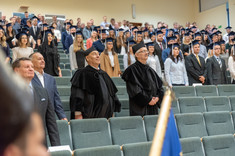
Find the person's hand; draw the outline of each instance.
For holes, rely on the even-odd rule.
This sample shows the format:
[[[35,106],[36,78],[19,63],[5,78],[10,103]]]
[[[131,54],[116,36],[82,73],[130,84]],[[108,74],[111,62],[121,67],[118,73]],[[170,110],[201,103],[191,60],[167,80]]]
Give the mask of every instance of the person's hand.
[[[60,119],[62,120],[69,121],[67,120],[69,119],[65,118]]]
[[[205,82],[205,77],[203,76],[199,76],[199,80],[203,83]]]
[[[153,106],[154,105],[159,101],[159,98],[157,97],[153,97],[151,101],[150,100],[149,105]]]
[[[83,118],[82,114],[78,115],[75,115],[75,119],[83,119]]]

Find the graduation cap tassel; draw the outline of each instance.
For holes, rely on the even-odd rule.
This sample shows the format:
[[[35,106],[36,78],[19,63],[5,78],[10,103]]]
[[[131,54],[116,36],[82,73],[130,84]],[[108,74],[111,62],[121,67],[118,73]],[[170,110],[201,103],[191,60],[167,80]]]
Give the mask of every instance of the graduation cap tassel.
[[[130,52],[129,41],[128,42],[128,54]]]
[[[101,38],[102,40],[102,27],[100,30]]]
[[[173,50],[173,43],[172,46],[172,57],[174,55]]]
[[[213,44],[213,56],[214,54],[214,45],[216,44]]]
[[[43,42],[41,43],[44,43],[45,35],[45,31],[43,31]]]
[[[233,56],[235,56],[235,45],[233,45]]]
[[[194,55],[194,52],[192,42],[191,43],[191,51]]]

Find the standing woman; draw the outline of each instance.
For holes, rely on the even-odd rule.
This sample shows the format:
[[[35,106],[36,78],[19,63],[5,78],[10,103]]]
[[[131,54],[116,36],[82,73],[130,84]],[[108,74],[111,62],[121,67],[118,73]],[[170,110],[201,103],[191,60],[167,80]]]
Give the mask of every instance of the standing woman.
[[[128,30],[127,29],[124,33],[124,41],[127,42],[128,42],[128,39],[131,38],[131,32]]]
[[[118,57],[118,56],[114,50],[113,45],[113,38],[106,38],[106,47],[108,47],[104,50],[105,51],[101,53],[100,58],[100,65],[101,69],[105,71],[110,77],[119,77],[121,73]]]
[[[207,33],[206,31],[202,33],[202,46],[203,44],[206,48],[210,43],[210,41],[208,37],[208,31]],[[207,48],[207,50],[208,50],[208,49]]]
[[[18,39],[17,43],[18,42],[17,44],[18,46],[12,49],[13,54],[12,58],[13,56],[13,63],[16,59],[24,57],[29,57],[34,51],[33,52],[33,48],[29,47],[30,46],[29,37],[27,33],[28,32],[23,31],[19,32],[16,36],[17,41]]]
[[[115,31],[112,27],[110,30],[109,28],[109,33],[108,38],[111,38],[116,39],[115,32]]]
[[[229,40],[229,41],[226,45],[226,50],[229,54],[230,56],[231,54],[231,49],[234,44],[233,40],[234,38],[235,33],[233,31],[228,34]]]
[[[145,29],[144,32],[144,39],[143,37],[144,43],[146,43],[151,42],[151,38],[150,40],[148,29]]]
[[[123,34],[124,29],[120,28],[122,29],[117,30],[120,32],[118,32],[118,36],[115,41],[114,44],[114,48],[115,52],[122,55],[126,54],[125,44],[124,37],[124,32]]]
[[[228,67],[231,77],[232,84],[235,84],[235,58],[234,45],[231,51],[232,51],[232,52],[228,60]],[[229,81],[228,83],[230,83]]]
[[[188,86],[189,84],[186,70],[185,65],[183,59],[179,53],[179,44],[176,43],[172,45],[172,49],[171,50],[170,55],[166,60],[164,64],[165,74],[165,78],[167,82],[170,87],[175,86]]]
[[[133,52],[132,47],[137,43],[133,40],[132,40],[128,42],[126,42],[126,49],[127,53],[125,55],[124,53],[123,59],[124,69],[125,69],[132,64],[136,62],[135,56]]]
[[[98,34],[97,36],[98,29],[97,31],[96,29],[92,31],[91,36],[90,38],[86,40],[86,48],[88,49],[92,47],[93,42],[94,42],[98,40]]]
[[[143,36],[142,31],[138,31],[137,30],[136,35],[134,39],[136,43],[136,44],[140,44],[138,43],[143,42]]]
[[[76,34],[75,38],[72,45],[70,46],[69,51],[70,62],[71,70],[80,69],[85,67],[85,60],[84,51],[86,50],[83,42],[83,35],[81,31],[77,31]]]
[[[190,34],[188,33],[186,33],[183,38],[183,42],[181,46],[181,49],[185,58],[187,56],[190,54],[190,42],[191,44]]]
[[[162,78],[162,75],[160,62],[157,54],[156,56],[154,53],[155,48],[154,50],[154,42],[150,42],[146,44],[147,46],[147,48],[149,52],[149,56],[147,60],[147,64],[157,73],[160,78]]]
[[[13,28],[11,23],[8,23],[6,26],[6,41],[11,49],[15,47],[16,45],[14,41],[11,41],[15,38],[16,32]]]
[[[52,76],[57,76],[62,77],[61,70],[59,66],[59,55],[57,51],[57,49],[54,43],[53,36],[53,34],[51,30],[50,29],[46,31],[45,30],[44,42],[39,46],[38,51],[43,55],[45,62],[45,67],[44,72]]]
[[[0,24],[0,50],[1,48],[4,52],[6,57],[5,59],[5,63],[8,63],[10,60],[10,50],[8,45],[6,41],[6,37],[5,34],[4,29]]]

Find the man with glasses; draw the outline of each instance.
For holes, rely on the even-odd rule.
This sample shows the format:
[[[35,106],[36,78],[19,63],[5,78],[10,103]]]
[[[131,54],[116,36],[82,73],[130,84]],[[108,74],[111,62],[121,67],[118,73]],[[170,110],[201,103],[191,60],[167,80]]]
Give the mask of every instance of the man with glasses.
[[[210,57],[212,58],[207,59],[206,67],[207,67],[208,80],[207,84],[211,85],[226,84],[227,84],[226,69],[225,60],[220,57],[221,49],[220,42],[216,42],[215,44],[214,42],[213,50],[214,56]]]
[[[162,81],[154,70],[146,64],[148,57],[148,52],[143,42],[140,42],[140,43],[132,47],[134,53],[136,58],[136,62],[127,68],[123,74],[122,77],[126,82],[127,90],[129,97],[130,116],[134,116],[141,115],[139,116],[149,115],[153,115],[158,114],[158,108],[160,108],[161,100],[162,102],[163,94]]]

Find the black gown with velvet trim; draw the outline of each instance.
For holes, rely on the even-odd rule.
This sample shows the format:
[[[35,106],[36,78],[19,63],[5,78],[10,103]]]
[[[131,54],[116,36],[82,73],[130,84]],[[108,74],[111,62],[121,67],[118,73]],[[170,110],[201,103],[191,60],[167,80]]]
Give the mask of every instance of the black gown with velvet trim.
[[[129,103],[130,115],[132,116],[141,115],[139,116],[149,115],[153,115],[158,114],[158,108],[160,108],[160,105],[163,98],[164,92],[162,86],[162,81],[157,74],[152,68],[147,65],[145,65],[138,61],[136,61],[136,62],[127,68],[123,74],[122,77],[126,82],[127,90],[129,97]],[[152,106],[149,105],[150,100],[151,102],[152,97],[159,97],[159,100],[156,105]]]
[[[102,70],[97,70],[89,65],[85,67],[85,68],[77,70],[71,80],[71,85],[72,83],[71,90],[70,102],[71,114],[71,119],[75,118],[74,114],[76,110],[77,111],[82,112],[83,118],[108,118],[112,117],[114,111],[115,112],[120,112],[121,106],[121,104],[118,99],[116,95],[117,91],[117,89],[110,77],[109,77],[107,73]]]

